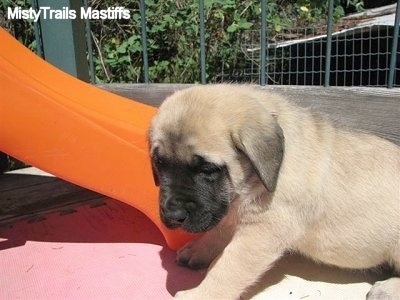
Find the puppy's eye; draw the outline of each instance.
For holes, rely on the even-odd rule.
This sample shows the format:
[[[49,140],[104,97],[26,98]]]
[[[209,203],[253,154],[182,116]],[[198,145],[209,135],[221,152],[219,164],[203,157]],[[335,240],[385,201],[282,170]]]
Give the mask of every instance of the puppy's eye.
[[[221,169],[218,165],[211,163],[205,163],[200,167],[199,171],[202,173],[206,174],[210,174],[215,173],[220,171]]]
[[[153,155],[152,159],[154,163],[157,167],[160,167],[166,164],[165,159],[161,158],[157,153]]]
[[[193,171],[194,171],[201,174],[208,175],[214,174],[220,171],[221,171],[221,167],[214,163],[209,162],[203,157],[199,155],[195,155],[193,159],[192,166]]]
[[[156,160],[156,164],[158,167],[162,167],[166,165],[166,161],[163,159],[158,157]]]

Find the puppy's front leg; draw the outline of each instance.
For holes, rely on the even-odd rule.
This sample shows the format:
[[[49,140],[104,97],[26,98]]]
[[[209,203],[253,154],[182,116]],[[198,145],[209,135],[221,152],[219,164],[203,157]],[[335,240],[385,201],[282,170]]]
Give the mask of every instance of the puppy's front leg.
[[[269,231],[268,226],[259,226],[262,224],[247,224],[239,227],[232,240],[226,247],[220,256],[215,261],[202,283],[197,287],[193,289],[176,293],[176,298],[183,299],[237,299],[250,286],[255,283],[262,274],[269,269],[272,265],[282,254],[286,248],[285,237],[282,232],[277,232],[273,230]],[[281,224],[275,224],[274,227],[278,229]]]
[[[236,207],[233,205],[225,218],[213,229],[207,232],[201,237],[189,242],[178,251],[177,256],[177,260],[178,264],[194,269],[206,269],[211,263],[223,250],[230,241],[237,227],[237,216]]]

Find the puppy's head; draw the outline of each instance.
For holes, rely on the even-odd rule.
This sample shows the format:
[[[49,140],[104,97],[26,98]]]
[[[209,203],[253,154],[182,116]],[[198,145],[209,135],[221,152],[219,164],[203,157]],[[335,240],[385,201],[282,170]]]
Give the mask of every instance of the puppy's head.
[[[276,188],[279,170],[283,156],[283,133],[275,119],[260,103],[258,97],[265,95],[250,88],[222,85],[200,86],[177,92],[165,100],[153,120],[149,132],[150,149],[155,183],[160,186],[160,217],[168,228],[182,227],[186,231],[195,233],[206,231],[214,227],[226,214],[233,198],[244,190],[254,190],[257,185],[272,193]]]

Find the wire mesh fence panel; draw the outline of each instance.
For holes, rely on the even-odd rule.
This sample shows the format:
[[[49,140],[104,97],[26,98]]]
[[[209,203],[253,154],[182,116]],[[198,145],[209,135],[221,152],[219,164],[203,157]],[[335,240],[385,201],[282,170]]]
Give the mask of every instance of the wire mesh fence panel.
[[[376,26],[358,27],[338,30],[333,34],[332,39],[330,74],[330,86],[387,86],[390,61],[391,47],[393,40],[393,26]],[[326,46],[327,48],[326,27],[309,27],[305,28],[295,28],[283,30],[267,42],[267,63],[266,72],[268,84],[291,85],[323,85],[325,76]],[[241,75],[236,77],[236,81],[258,82],[260,75],[260,36],[258,31],[247,31],[242,40],[242,49],[245,61],[245,68],[234,73]],[[395,67],[394,86],[400,87],[400,50],[397,50],[397,63]],[[399,36],[395,42],[399,43]],[[226,73],[224,77],[230,77]]]

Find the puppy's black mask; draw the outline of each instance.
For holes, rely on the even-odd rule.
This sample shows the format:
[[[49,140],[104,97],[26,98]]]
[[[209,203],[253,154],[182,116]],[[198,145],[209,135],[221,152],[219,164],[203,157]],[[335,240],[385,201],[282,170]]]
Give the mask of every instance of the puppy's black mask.
[[[161,219],[166,226],[171,229],[180,227],[188,232],[195,233],[203,232],[213,228],[226,215],[232,195],[232,186],[226,166],[209,162],[201,156],[195,155],[190,163],[184,163],[160,156],[157,150],[153,152],[152,159],[152,163],[155,181],[160,187],[160,194],[159,199]]]

